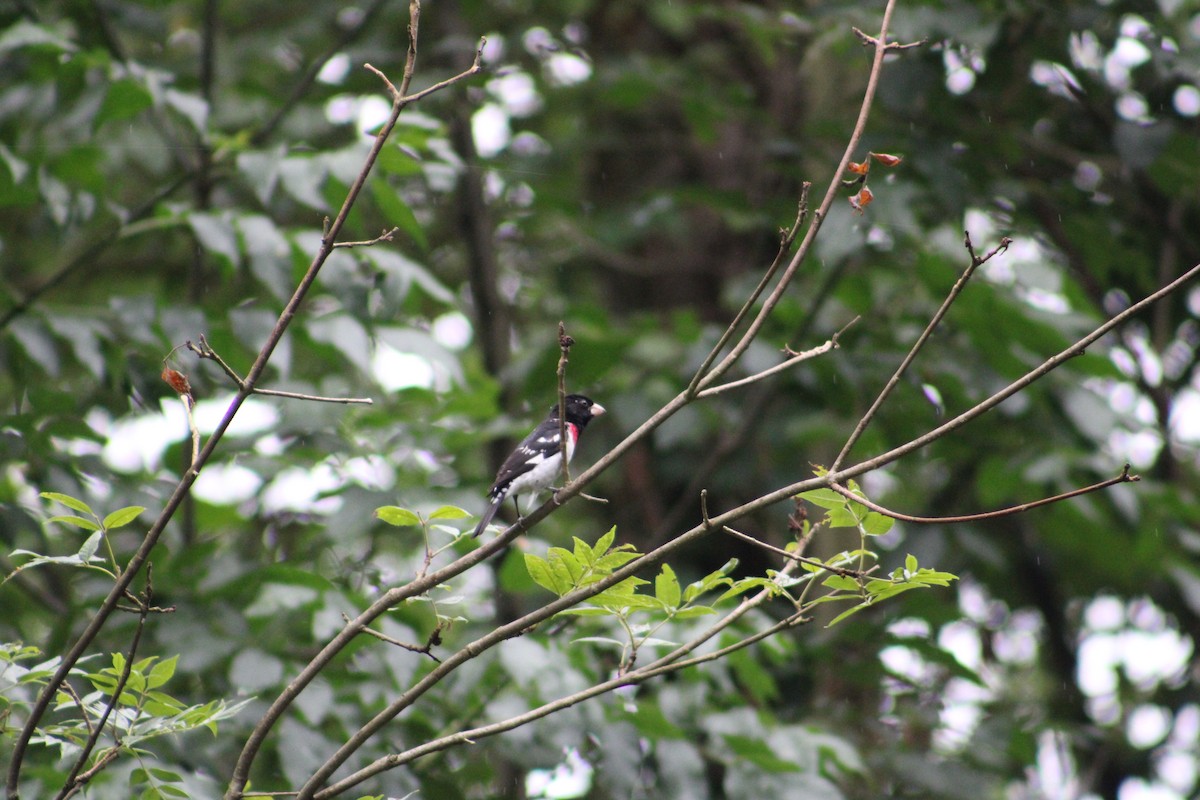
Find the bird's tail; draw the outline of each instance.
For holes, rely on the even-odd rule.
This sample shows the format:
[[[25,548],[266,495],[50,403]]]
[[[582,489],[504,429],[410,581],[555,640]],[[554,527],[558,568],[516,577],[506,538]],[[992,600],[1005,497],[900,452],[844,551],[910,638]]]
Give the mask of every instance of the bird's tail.
[[[500,497],[490,503],[481,518],[472,536],[477,537],[483,532],[492,521],[502,504],[504,498]]]

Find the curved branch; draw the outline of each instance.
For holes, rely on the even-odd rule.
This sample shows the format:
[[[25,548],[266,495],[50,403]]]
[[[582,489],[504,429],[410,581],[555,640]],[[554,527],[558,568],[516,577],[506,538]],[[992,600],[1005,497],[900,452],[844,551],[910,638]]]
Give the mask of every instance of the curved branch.
[[[908,515],[888,509],[856,493],[839,483],[832,483],[829,488],[873,511],[896,520],[920,524],[939,524],[971,522],[1008,516],[1104,489],[1120,483],[1140,481],[1140,476],[1129,474],[1130,465],[1126,463],[1120,475],[1101,482],[1050,497],[993,511],[966,515],[939,517],[925,517]]]

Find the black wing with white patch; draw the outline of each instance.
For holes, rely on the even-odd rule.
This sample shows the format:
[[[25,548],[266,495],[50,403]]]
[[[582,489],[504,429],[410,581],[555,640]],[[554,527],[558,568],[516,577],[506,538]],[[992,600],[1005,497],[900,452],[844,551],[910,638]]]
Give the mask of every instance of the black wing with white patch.
[[[537,491],[548,487],[561,467],[560,427],[557,419],[544,421],[527,436],[510,454],[503,463],[489,494],[492,500],[512,492]],[[573,449],[576,427],[568,422],[568,453]]]

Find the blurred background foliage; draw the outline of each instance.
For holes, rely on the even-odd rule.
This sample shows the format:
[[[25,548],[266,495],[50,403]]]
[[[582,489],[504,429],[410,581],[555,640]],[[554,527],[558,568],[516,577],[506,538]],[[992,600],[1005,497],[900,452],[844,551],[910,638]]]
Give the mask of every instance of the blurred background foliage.
[[[260,397],[249,404],[152,558],[158,600],[176,613],[151,620],[141,652],[178,660],[172,689],[187,702],[254,697],[220,732],[158,742],[151,764],[174,770],[191,797],[216,797],[256,715],[350,612],[421,566],[422,537],[372,517],[384,503],[426,511],[451,503],[478,512],[499,458],[553,399],[557,321],[575,337],[568,380],[612,412],[590,428],[580,459],[590,462],[681,389],[771,258],[806,180],[823,190],[857,113],[870,57],[850,29],[877,30],[883,2],[462,1],[425,8],[417,88],[465,69],[482,34],[489,73],[406,112],[347,228],[351,240],[399,227],[395,242],[336,252],[271,363],[265,387],[374,399],[368,408]],[[915,515],[961,514],[1025,502],[1114,476],[1128,460],[1142,482],[989,523],[895,528],[881,544],[899,566],[906,552],[963,578],[953,589],[912,593],[829,630],[814,623],[748,652],[388,775],[370,791],[436,797],[1193,797],[1200,772],[1200,710],[1192,633],[1200,628],[1197,347],[1200,286],[1185,290],[976,423],[863,480],[871,498]],[[1200,261],[1200,7],[1194,2],[901,0],[892,34],[927,44],[889,59],[863,149],[903,155],[901,166],[869,174],[875,200],[861,216],[839,200],[798,280],[738,369],[745,375],[822,341],[859,315],[836,351],[775,379],[686,409],[590,487],[609,504],[573,503],[518,544],[533,552],[617,527],[618,539],[645,550],[699,521],[698,489],[721,510],[803,477],[830,460],[963,268],[965,228],[981,253],[1007,234],[1015,244],[980,271],[852,456],[862,459],[915,437],[994,392],[1127,305]],[[12,549],[74,553],[84,533],[52,523],[40,490],[79,496],[100,512],[140,504],[147,525],[177,480],[189,444],[180,402],[158,376],[165,362],[189,375],[208,431],[232,393],[227,378],[179,347],[202,334],[235,369],[246,370],[355,175],[387,104],[369,62],[398,81],[406,48],[407,3],[46,1],[0,8],[0,398],[0,566],[13,570]],[[458,726],[505,716],[607,676],[614,654],[543,632],[502,645],[398,719],[363,756],[376,756]],[[303,695],[259,761],[255,788],[289,789],[430,661],[366,640]],[[448,649],[547,597],[529,579],[516,552],[423,602],[395,610],[380,626],[390,636],[420,642],[443,615]],[[0,640],[37,645],[49,659],[72,641],[108,587],[91,574],[41,566],[0,585]],[[686,583],[738,556],[742,575],[774,566],[766,554],[714,537],[672,565]],[[25,774],[25,797],[56,789],[57,751],[34,747]],[[790,505],[742,521],[741,529],[783,546]],[[95,780],[88,797],[128,797],[129,759]],[[114,618],[94,649],[123,651],[135,619]],[[0,723],[10,738],[28,695],[6,693]],[[141,540],[136,522],[113,535],[118,554]],[[853,544],[829,535],[813,545],[828,554]]]

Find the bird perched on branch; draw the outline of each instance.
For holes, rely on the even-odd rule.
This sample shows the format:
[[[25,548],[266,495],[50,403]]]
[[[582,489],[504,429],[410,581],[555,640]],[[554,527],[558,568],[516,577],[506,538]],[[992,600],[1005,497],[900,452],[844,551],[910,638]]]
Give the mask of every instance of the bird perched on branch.
[[[535,494],[550,487],[562,469],[562,455],[559,406],[556,402],[543,422],[533,429],[504,461],[488,494],[490,502],[472,536],[478,537],[491,522],[506,498],[512,496],[520,518],[520,509],[515,497],[520,494]],[[587,397],[573,394],[565,398],[566,457],[569,463],[582,431],[592,419],[605,413],[605,409]]]

